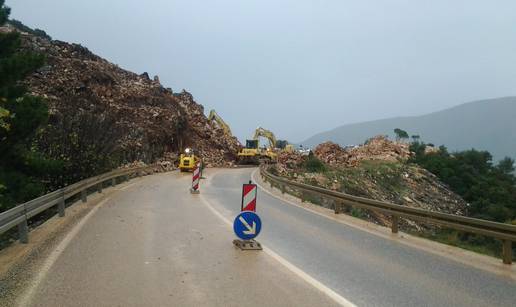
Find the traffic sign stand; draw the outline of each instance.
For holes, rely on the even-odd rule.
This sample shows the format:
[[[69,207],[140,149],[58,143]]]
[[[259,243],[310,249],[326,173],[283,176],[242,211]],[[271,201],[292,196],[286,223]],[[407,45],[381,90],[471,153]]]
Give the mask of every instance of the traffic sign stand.
[[[198,194],[200,193],[199,189],[200,175],[200,168],[198,164],[193,171],[192,184],[192,185],[190,189],[191,194]]]
[[[261,227],[261,221],[259,217],[255,212],[256,212],[257,185],[249,181],[249,183],[243,185],[242,194],[241,212],[235,219],[233,226],[234,231],[239,239],[233,240],[233,244],[238,248],[242,250],[262,250],[261,244],[253,239],[260,233]]]
[[[261,244],[253,239],[251,240],[240,240],[236,239],[232,241],[234,245],[242,250],[262,250],[262,248]]]
[[[239,239],[232,240],[234,245],[242,250],[262,250],[262,245],[253,239],[257,237],[261,230],[261,221],[259,217],[255,212],[249,211],[242,211],[235,219],[233,225],[233,229],[236,235]]]

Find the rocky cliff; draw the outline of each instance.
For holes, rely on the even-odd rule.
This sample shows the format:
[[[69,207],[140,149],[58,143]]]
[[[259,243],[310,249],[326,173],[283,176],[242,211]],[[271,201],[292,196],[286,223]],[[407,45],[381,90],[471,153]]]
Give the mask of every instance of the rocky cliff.
[[[227,136],[214,124],[208,121],[204,113],[203,106],[195,102],[192,95],[184,90],[180,93],[173,93],[171,89],[161,86],[158,77],[150,78],[147,73],[138,74],[125,70],[94,54],[83,46],[52,40],[22,32],[22,48],[44,54],[46,58],[46,65],[29,77],[25,82],[32,94],[44,97],[48,103],[50,115],[49,124],[38,135],[36,144],[51,157],[59,158],[80,164],[80,160],[107,159],[114,166],[135,161],[154,162],[165,157],[173,160],[177,153],[186,147],[192,147],[200,153],[208,165],[221,166],[231,164],[240,145],[235,137]],[[0,31],[12,31],[12,28],[4,27]]]

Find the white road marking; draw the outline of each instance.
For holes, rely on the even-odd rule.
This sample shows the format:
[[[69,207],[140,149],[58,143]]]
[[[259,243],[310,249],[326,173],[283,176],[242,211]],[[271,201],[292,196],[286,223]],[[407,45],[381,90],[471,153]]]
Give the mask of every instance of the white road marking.
[[[290,262],[262,244],[263,251],[267,253],[270,256],[296,275],[323,293],[340,305],[348,307],[357,307],[355,305],[330,288],[326,286]],[[201,200],[207,207],[213,213],[229,226],[232,227],[233,223],[225,217],[220,213],[205,199],[203,195],[199,195]]]
[[[393,236],[388,228],[386,233],[376,229],[372,229],[358,224],[353,221],[345,221],[325,214],[300,205],[290,200],[274,194],[265,187],[258,183],[256,179],[256,174],[259,170],[258,168],[251,173],[251,178],[260,189],[275,198],[287,204],[307,211],[330,220],[365,232],[387,240],[394,240],[397,242],[416,249],[424,251],[431,254],[446,258],[455,262],[471,266],[485,271],[516,280],[516,266],[509,269],[504,265],[498,259],[484,255],[477,254],[473,252],[447,245],[441,246],[441,243],[430,241],[420,238],[416,238],[404,233]],[[378,226],[374,224],[370,226]]]
[[[101,206],[107,202],[110,198],[108,197],[96,205],[85,217],[80,220],[58,245],[52,253],[48,257],[43,264],[39,270],[36,277],[32,280],[30,285],[21,297],[20,301],[18,302],[18,306],[28,306],[31,302],[36,290],[47,274],[55,263],[59,257],[87,222],[97,211]]]

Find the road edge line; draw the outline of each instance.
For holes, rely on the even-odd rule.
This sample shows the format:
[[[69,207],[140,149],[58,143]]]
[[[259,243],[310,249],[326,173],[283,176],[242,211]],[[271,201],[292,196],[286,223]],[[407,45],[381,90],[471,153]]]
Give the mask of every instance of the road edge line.
[[[36,290],[42,281],[53,266],[57,260],[67,247],[84,226],[87,222],[111,197],[108,197],[101,201],[76,224],[66,235],[51,253],[45,260],[39,270],[35,278],[32,279],[29,286],[23,293],[20,297],[20,299],[16,306],[28,306],[31,302]]]
[[[263,251],[290,271],[309,284],[330,298],[338,304],[342,306],[351,307],[356,307],[356,305],[352,303],[348,300],[336,292],[308,274],[284,258],[276,253],[272,250],[262,244]],[[232,228],[232,223],[212,206],[201,194],[200,196],[201,202],[205,204],[211,212],[221,219],[227,225]]]

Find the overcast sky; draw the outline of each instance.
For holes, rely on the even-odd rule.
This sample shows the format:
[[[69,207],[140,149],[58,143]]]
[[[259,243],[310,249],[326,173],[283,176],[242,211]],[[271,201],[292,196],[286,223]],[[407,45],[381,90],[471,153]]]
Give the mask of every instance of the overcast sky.
[[[186,88],[207,111],[213,107],[228,122],[239,139],[249,138],[258,125],[275,131],[277,137],[299,142],[314,134],[343,124],[403,115],[419,115],[475,100],[516,94],[516,1],[432,0],[376,1],[308,0],[186,0],[182,1],[164,0],[92,0],[88,1],[60,0],[6,0],[7,4],[13,9],[11,17],[22,21],[30,26],[44,29],[55,39],[79,43],[124,68],[139,73],[146,71],[152,76],[159,75],[161,82],[176,91]]]

